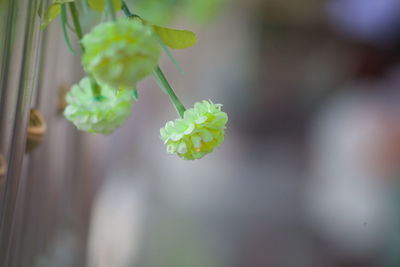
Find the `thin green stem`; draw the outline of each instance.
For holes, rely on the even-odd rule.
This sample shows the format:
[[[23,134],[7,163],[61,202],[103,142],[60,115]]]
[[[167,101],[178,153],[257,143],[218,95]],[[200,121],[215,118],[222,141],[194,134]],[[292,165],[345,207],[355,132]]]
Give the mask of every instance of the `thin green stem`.
[[[69,24],[67,20],[66,25],[69,29],[71,31],[74,33],[76,32],[74,28],[74,26],[73,28],[71,24],[70,26],[70,22]]]
[[[138,15],[131,13],[126,3],[124,2],[126,1],[122,1],[122,6],[121,8],[126,16],[130,18],[139,17]]]
[[[67,21],[67,19],[66,8],[64,4],[61,7],[61,21],[64,38],[67,45],[73,55],[75,55],[75,52],[69,40],[69,39],[66,27]]]
[[[107,21],[108,19],[108,13],[107,12],[103,12],[101,18],[101,23],[103,23]]]
[[[111,17],[112,21],[116,21],[116,15],[114,11],[113,5],[112,4],[112,0],[105,0],[107,1],[106,3],[107,5],[107,9]]]
[[[89,13],[88,12],[89,9],[87,0],[82,0],[82,8],[83,12],[85,15]]]
[[[164,43],[154,31],[153,32],[153,33],[155,37],[158,41],[168,56],[180,72],[183,73],[183,71],[182,69],[176,60],[171,53],[167,47]]]
[[[173,103],[177,111],[181,118],[183,118],[184,114],[184,113],[186,109],[179,99],[175,93],[173,89],[167,80],[164,74],[159,66],[158,65],[155,69],[155,72],[159,78],[169,96],[170,96],[171,100]]]
[[[168,94],[165,88],[164,87],[164,86],[159,79],[156,73],[155,72],[154,70],[152,73],[152,76],[154,80],[163,92],[167,95],[168,95]]]
[[[75,30],[75,32],[79,41],[80,47],[83,54],[84,52],[84,47],[81,42],[81,40],[83,37],[82,30],[80,25],[78,12],[74,2],[70,2],[69,5],[73,22]]]
[[[79,15],[76,7],[74,2],[70,2],[69,5],[73,22],[75,28],[75,32],[79,41],[80,46],[82,54],[86,51],[81,41],[83,37],[83,35],[79,20]],[[89,75],[90,80],[91,84],[91,88],[93,95],[94,96],[96,100],[101,100],[102,97],[101,92],[101,88],[94,78]]]
[[[158,78],[153,76],[156,82],[161,84],[159,85],[161,89],[164,89],[165,91],[169,96],[177,111],[181,118],[185,117],[184,116],[184,111],[185,113],[186,109],[175,93],[173,89],[166,78],[164,74],[159,66],[157,66],[154,70],[155,74],[159,77]],[[130,18],[136,17],[140,17],[136,15],[132,13],[131,13],[128,7],[125,2],[126,1],[122,1],[122,7],[121,7],[126,16]]]

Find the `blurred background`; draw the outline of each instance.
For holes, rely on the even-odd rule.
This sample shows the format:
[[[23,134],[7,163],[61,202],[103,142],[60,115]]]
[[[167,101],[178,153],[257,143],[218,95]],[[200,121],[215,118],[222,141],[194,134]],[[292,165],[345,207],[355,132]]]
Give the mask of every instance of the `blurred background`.
[[[148,20],[161,25],[193,30],[200,40],[193,48],[172,51],[184,71],[183,76],[164,55],[161,66],[186,107],[204,99],[223,104],[229,120],[224,143],[211,154],[198,161],[185,161],[167,154],[158,131],[168,121],[177,117],[173,106],[151,78],[139,84],[139,99],[127,124],[108,137],[79,132],[61,116],[65,91],[84,76],[79,56],[72,57],[65,44],[58,19],[44,33],[32,32],[32,21],[39,21],[32,10],[39,3],[20,0],[3,9],[0,19],[13,25],[14,32],[4,30],[1,35],[2,67],[0,104],[1,150],[8,167],[1,190],[1,266],[186,267],[400,267],[400,31],[400,0],[126,0],[132,10]],[[35,150],[24,155],[27,121],[30,106],[42,112],[47,127],[42,142]],[[93,16],[81,18],[86,32],[93,26]]]

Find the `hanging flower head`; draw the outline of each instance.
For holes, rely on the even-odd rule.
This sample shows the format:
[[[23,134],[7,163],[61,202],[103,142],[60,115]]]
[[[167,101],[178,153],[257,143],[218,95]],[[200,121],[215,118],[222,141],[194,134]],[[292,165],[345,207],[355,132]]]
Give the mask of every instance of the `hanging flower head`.
[[[122,90],[117,92],[113,89],[106,85],[101,86],[101,96],[99,97],[94,96],[92,91],[90,79],[86,77],[81,80],[79,84],[74,85],[66,97],[67,106],[64,112],[64,116],[75,125],[78,129],[92,133],[100,133],[105,135],[109,135],[117,128],[123,125],[131,113],[131,109],[133,105],[133,93],[129,90]]]
[[[85,35],[82,41],[85,51],[82,59],[82,63],[87,72],[93,75],[99,81],[115,88],[128,89],[136,87],[136,83],[148,76],[151,72],[158,64],[160,56],[160,46],[150,27],[137,20],[120,19],[114,22],[103,23],[93,28],[91,32]]]
[[[228,120],[228,117],[226,113],[221,111],[222,104],[214,104],[210,101],[204,101],[201,103],[195,103],[194,108],[185,110],[184,117],[167,123],[165,127],[160,130],[161,138],[167,145],[167,152],[170,154],[176,153],[180,157],[187,160],[199,159],[210,153],[223,142],[225,126]]]

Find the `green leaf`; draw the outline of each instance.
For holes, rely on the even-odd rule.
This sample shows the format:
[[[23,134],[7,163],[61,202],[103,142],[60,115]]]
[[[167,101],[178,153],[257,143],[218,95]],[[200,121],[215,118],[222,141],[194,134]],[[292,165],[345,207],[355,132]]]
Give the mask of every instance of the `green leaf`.
[[[57,3],[52,3],[45,12],[44,16],[44,20],[41,26],[41,30],[44,30],[48,24],[58,16],[61,12],[61,4]]]
[[[106,0],[88,0],[88,3],[91,8],[99,12],[103,12],[104,9],[106,4]],[[122,5],[122,1],[120,0],[112,0],[112,1],[114,12],[116,12],[120,10]]]
[[[184,49],[192,46],[197,43],[197,39],[196,35],[192,32],[187,30],[179,30],[167,28],[155,25],[151,25],[154,31],[166,46],[167,46],[174,49]]]
[[[61,12],[61,5],[72,2],[76,1],[74,0],[54,0],[52,4],[48,7],[44,14],[44,20],[41,26],[41,30],[44,30],[48,24],[58,16]],[[44,2],[43,0],[40,3],[38,12],[39,14],[39,16],[41,16]]]

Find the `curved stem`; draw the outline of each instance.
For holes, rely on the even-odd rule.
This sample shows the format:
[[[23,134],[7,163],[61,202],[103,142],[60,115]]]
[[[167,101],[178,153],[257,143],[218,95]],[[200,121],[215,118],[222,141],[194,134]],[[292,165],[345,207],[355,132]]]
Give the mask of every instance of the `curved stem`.
[[[72,54],[75,55],[75,52],[69,40],[69,39],[66,26],[67,22],[67,19],[66,8],[64,4],[62,5],[61,6],[61,21],[64,38],[68,48],[69,48]]]
[[[128,7],[125,2],[126,1],[122,1],[122,6],[121,8],[126,16],[130,18],[140,17],[138,15],[131,13]]]
[[[169,96],[170,96],[171,100],[173,103],[177,111],[181,118],[183,118],[184,114],[184,113],[186,109],[179,99],[175,93],[173,89],[167,80],[164,74],[159,66],[158,65],[155,69],[155,72],[159,78]]]

